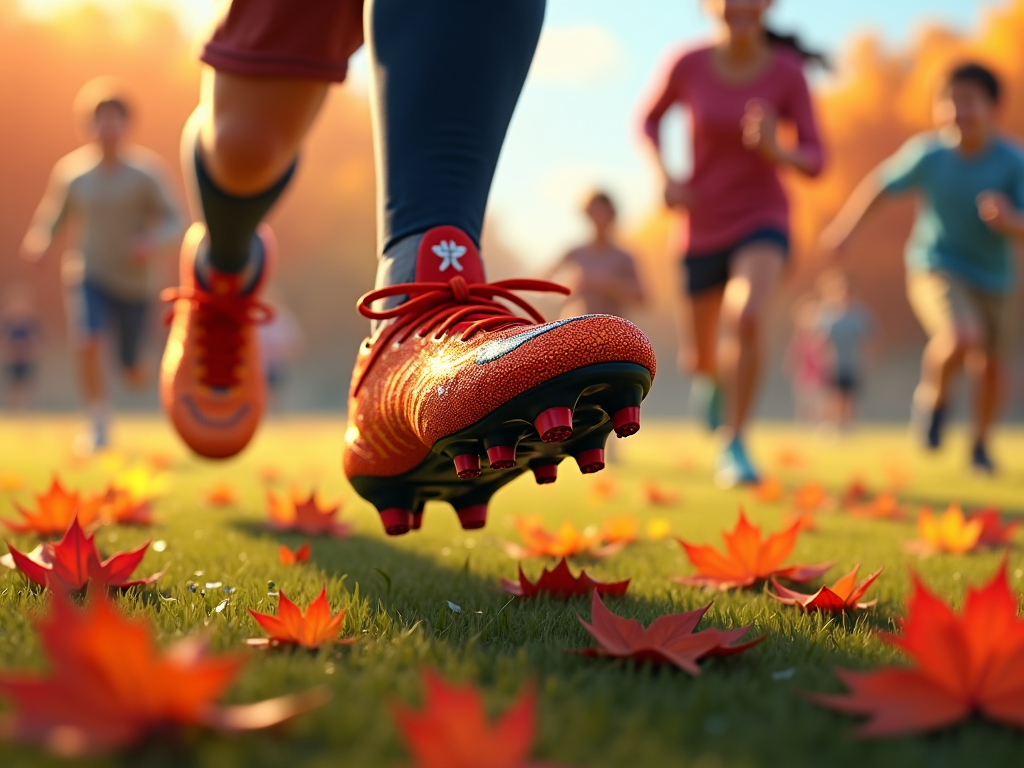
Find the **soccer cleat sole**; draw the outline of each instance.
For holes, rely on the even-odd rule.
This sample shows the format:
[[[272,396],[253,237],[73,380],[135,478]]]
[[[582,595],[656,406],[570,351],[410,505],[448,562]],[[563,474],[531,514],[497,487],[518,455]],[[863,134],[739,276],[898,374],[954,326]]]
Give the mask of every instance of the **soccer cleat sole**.
[[[349,479],[357,492],[377,508],[388,535],[400,535],[417,528],[427,501],[446,501],[454,507],[464,528],[475,529],[485,525],[487,504],[496,491],[530,469],[540,485],[556,482],[558,465],[568,457],[574,458],[584,473],[596,472],[604,467],[604,446],[611,433],[627,438],[639,430],[640,405],[652,386],[651,374],[645,367],[631,363],[605,363],[580,368],[550,380],[506,402],[482,420],[435,443],[429,456],[417,467],[400,475],[385,477],[356,476]]]

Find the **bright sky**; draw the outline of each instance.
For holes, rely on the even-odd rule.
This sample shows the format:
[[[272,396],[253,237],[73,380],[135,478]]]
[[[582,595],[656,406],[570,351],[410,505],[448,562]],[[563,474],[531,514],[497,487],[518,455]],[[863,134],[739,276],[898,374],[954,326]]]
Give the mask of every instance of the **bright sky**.
[[[593,185],[605,187],[618,198],[627,224],[651,209],[660,193],[637,136],[638,107],[668,49],[706,37],[710,28],[698,0],[549,0],[546,25],[538,55],[511,127],[491,195],[491,213],[507,243],[532,263],[549,262],[586,232],[577,212],[578,200]],[[837,53],[851,36],[874,29],[892,44],[908,40],[923,21],[938,20],[960,30],[974,27],[983,8],[1003,4],[998,0],[777,0],[773,13],[778,29],[798,32],[808,44]],[[214,13],[220,0],[146,0],[173,9],[187,29],[199,31]],[[45,15],[80,0],[22,0],[22,6],[32,14]],[[360,54],[353,64],[352,85],[365,88],[365,62]],[[92,0],[96,4],[117,8],[134,0]],[[676,155],[683,158],[681,129]]]

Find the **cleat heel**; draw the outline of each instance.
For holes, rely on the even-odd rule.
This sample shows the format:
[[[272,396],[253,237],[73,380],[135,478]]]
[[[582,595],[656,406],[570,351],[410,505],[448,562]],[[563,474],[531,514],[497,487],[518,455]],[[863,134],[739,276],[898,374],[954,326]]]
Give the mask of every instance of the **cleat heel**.
[[[413,512],[407,509],[394,507],[386,509],[380,511],[380,517],[386,532],[389,536],[394,536],[406,534],[414,527],[414,516]]]
[[[456,455],[453,460],[458,478],[463,479],[474,479],[479,477],[481,473],[481,465],[479,455],[474,453]]]
[[[640,406],[630,406],[621,409],[615,412],[612,417],[613,426],[615,433],[618,438],[625,438],[636,434],[640,429]]]
[[[516,463],[516,449],[514,445],[494,445],[487,448],[487,454],[490,467],[495,470],[507,470],[515,467]]]
[[[580,469],[583,474],[591,474],[603,470],[605,466],[605,457],[603,448],[592,448],[583,451],[576,455],[575,457]]]
[[[572,424],[573,416],[572,409],[565,407],[548,408],[538,416],[534,423],[535,427],[543,442],[548,443],[564,442],[572,435]]]
[[[479,504],[461,508],[456,510],[462,528],[466,530],[473,530],[485,527],[487,516],[487,504]]]

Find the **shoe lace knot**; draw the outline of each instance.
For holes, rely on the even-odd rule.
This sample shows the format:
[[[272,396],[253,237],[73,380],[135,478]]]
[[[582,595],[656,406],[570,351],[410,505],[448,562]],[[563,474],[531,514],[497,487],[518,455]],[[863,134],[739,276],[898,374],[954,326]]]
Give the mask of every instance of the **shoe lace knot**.
[[[212,388],[228,388],[239,384],[239,372],[245,340],[244,335],[246,326],[254,323],[261,324],[269,322],[274,317],[273,308],[248,294],[231,291],[215,293],[195,288],[169,288],[160,293],[161,300],[172,303],[181,300],[192,302],[195,315],[195,326],[198,332],[197,342],[200,348],[199,363],[201,367],[200,382]],[[173,309],[167,317],[168,324],[173,317]]]

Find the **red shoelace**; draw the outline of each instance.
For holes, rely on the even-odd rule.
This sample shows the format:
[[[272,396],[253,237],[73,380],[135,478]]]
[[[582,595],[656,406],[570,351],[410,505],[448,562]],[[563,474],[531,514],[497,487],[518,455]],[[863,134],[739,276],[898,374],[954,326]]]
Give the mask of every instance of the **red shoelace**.
[[[216,294],[195,288],[170,288],[161,292],[160,298],[167,302],[186,300],[192,303],[197,327],[200,333],[198,343],[201,347],[199,361],[203,370],[199,380],[203,385],[215,388],[226,388],[237,385],[239,381],[237,371],[241,361],[241,354],[244,343],[243,328],[250,323],[265,323],[273,318],[273,309],[249,295],[240,294],[234,291],[223,294]],[[168,323],[173,318],[173,312],[168,315]]]
[[[429,282],[399,284],[374,290],[362,296],[356,307],[364,317],[379,321],[394,321],[383,326],[371,341],[372,352],[363,372],[364,377],[383,351],[393,343],[403,343],[415,334],[422,338],[433,332],[435,339],[440,339],[457,328],[461,328],[460,340],[467,341],[481,331],[495,331],[518,326],[542,324],[546,319],[525,300],[516,295],[513,291],[529,291],[570,295],[570,289],[552,282],[532,279],[520,279],[470,284],[460,274],[445,282]],[[395,296],[408,296],[407,300],[390,309],[376,310],[372,308],[373,302]],[[497,298],[509,302],[525,312],[526,317],[515,313]]]

